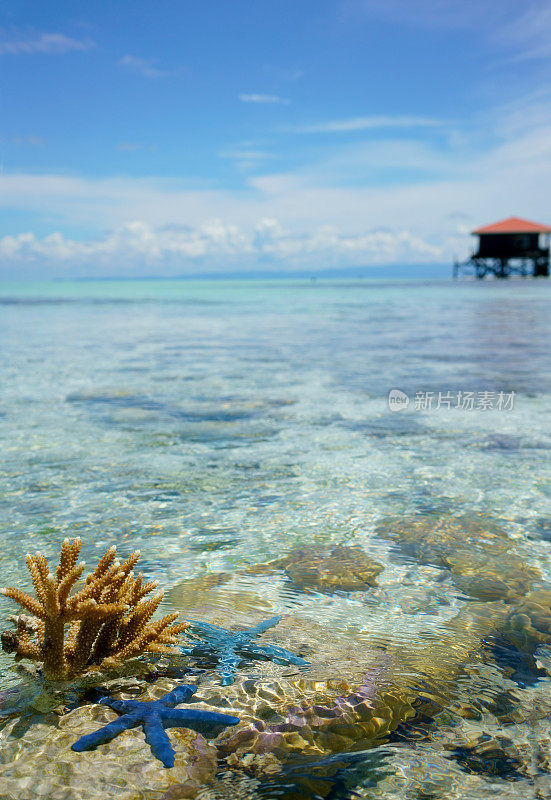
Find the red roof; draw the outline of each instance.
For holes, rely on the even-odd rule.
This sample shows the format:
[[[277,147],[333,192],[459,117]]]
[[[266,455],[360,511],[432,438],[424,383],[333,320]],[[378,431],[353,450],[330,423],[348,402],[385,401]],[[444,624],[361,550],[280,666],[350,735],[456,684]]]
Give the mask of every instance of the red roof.
[[[551,233],[551,227],[546,225],[541,224],[516,217],[511,217],[487,226],[476,229],[471,233],[476,234],[487,234],[544,233]]]

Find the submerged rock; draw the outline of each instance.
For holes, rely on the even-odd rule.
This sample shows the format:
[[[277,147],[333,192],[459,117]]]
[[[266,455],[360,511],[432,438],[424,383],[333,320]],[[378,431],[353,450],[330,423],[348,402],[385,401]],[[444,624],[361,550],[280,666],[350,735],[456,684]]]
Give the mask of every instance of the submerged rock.
[[[381,537],[395,542],[400,551],[424,564],[450,569],[453,583],[467,595],[482,600],[496,600],[501,599],[511,602],[525,595],[542,576],[538,570],[526,563],[514,540],[495,521],[481,516],[435,517],[417,515],[398,518],[386,518],[377,525],[376,532]]]
[[[551,591],[537,590],[526,595],[514,608],[510,613],[503,629],[504,635],[520,650],[532,650],[539,644],[547,645],[551,644]]]
[[[288,646],[299,633],[313,667],[304,674],[287,674],[271,664],[265,666],[263,677],[242,679],[224,689],[223,697],[214,682],[203,682],[196,695],[211,709],[233,714],[241,719],[240,724],[223,732],[217,740],[220,751],[232,760],[228,762],[252,775],[258,776],[259,762],[247,760],[246,755],[270,754],[283,763],[298,756],[310,759],[319,759],[335,753],[364,749],[385,738],[402,723],[419,713],[434,715],[449,703],[450,692],[464,663],[477,657],[485,637],[494,632],[509,611],[503,603],[485,604],[473,603],[451,620],[440,633],[426,638],[422,648],[410,648],[389,642],[385,648],[371,644],[366,634],[354,638],[353,631],[328,634],[327,629],[304,617],[285,618],[274,631],[283,645]]]
[[[79,707],[62,717],[52,715],[11,720],[1,731],[0,765],[0,795],[3,800],[21,800],[25,798],[43,797],[49,800],[109,800],[157,800],[174,784],[184,784],[190,789],[186,797],[195,797],[199,789],[213,780],[216,772],[216,748],[208,743],[199,733],[185,729],[172,729],[169,735],[176,754],[174,768],[166,770],[154,758],[141,730],[133,729],[95,752],[87,753],[76,753],[71,750],[71,743],[98,725],[108,723],[118,716],[115,712],[101,705]]]
[[[193,709],[179,709],[175,707],[188,701],[198,689],[194,685],[178,684],[172,691],[155,701],[123,700],[107,697],[101,698],[99,702],[117,711],[121,716],[106,725],[79,738],[71,747],[76,752],[94,751],[99,746],[110,742],[125,731],[138,726],[142,727],[153,755],[167,768],[174,767],[175,753],[166,730],[175,727],[193,730],[199,732],[207,730],[214,735],[223,727],[237,724],[238,718],[228,715]]]
[[[483,600],[496,600],[501,599],[511,602],[521,597],[527,593],[541,576],[539,572],[511,553],[498,554],[493,552],[489,558],[486,553],[461,550],[445,559],[452,573],[452,580],[457,587],[467,595]]]
[[[261,785],[259,781],[244,774],[227,770],[218,776],[215,781],[209,783],[196,795],[189,795],[189,788],[184,784],[175,785],[163,795],[162,800],[187,800],[190,796],[202,800],[258,800],[262,795],[257,793]],[[284,800],[291,800],[286,794]]]
[[[360,547],[335,544],[324,545],[320,544],[293,549],[285,557],[270,561],[265,564],[253,565],[247,570],[252,574],[260,574],[283,570],[290,581],[299,589],[312,589],[318,591],[331,593],[337,590],[346,591],[357,591],[376,586],[376,577],[385,569],[382,565],[370,558]]]
[[[495,521],[481,516],[457,516],[405,515],[400,517],[386,517],[377,524],[375,531],[379,537],[395,542],[399,550],[422,564],[444,567],[448,566],[447,557],[464,550],[475,551],[482,549],[489,554],[506,552],[513,544],[508,535]]]

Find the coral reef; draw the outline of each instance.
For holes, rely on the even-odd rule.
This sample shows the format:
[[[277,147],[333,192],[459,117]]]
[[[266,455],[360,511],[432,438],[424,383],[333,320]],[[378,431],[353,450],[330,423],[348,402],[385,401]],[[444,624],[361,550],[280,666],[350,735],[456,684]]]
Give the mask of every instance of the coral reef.
[[[265,721],[258,712],[255,719],[231,733],[223,734],[219,740],[221,750],[228,754],[233,753],[242,757],[246,754],[272,754],[285,761],[294,755],[317,758],[335,753],[368,747],[375,741],[383,738],[396,728],[399,723],[414,716],[413,699],[397,689],[384,690],[377,687],[375,674],[366,674],[363,684],[359,686],[336,680],[320,684],[316,687],[306,684],[294,686],[295,697],[283,694],[279,698],[280,710],[275,721]],[[264,712],[268,720],[275,716],[273,706],[270,713]],[[274,696],[277,689],[275,685],[272,689]]]
[[[103,744],[96,755],[101,768],[118,751],[130,782],[147,744],[170,770],[157,770],[175,777],[175,784],[155,777],[148,786],[151,798],[179,798],[231,796],[242,791],[260,794],[265,790],[286,797],[330,797],[342,759],[373,749],[395,736],[443,730],[449,720],[465,719],[470,723],[491,712],[516,722],[512,679],[505,688],[492,646],[507,640],[526,652],[551,641],[551,592],[531,588],[540,579],[538,571],[525,562],[516,541],[493,522],[480,518],[406,516],[379,527],[379,535],[395,541],[400,549],[422,563],[445,569],[441,574],[476,601],[459,600],[419,634],[402,636],[403,627],[376,634],[354,614],[364,607],[364,597],[324,597],[291,593],[285,580],[274,581],[273,593],[265,591],[269,580],[253,577],[281,568],[294,585],[330,593],[361,579],[351,556],[349,573],[335,567],[335,583],[331,589],[331,558],[339,556],[340,548],[306,548],[273,562],[234,576],[206,574],[171,590],[184,609],[190,596],[196,613],[210,622],[188,621],[183,663],[190,657],[219,662],[224,693],[211,675],[203,675],[200,687],[177,687],[160,677],[144,694],[154,702],[122,698],[74,710],[60,719],[76,721],[86,714],[109,724],[91,734],[90,716],[86,727],[79,722],[77,751]],[[448,766],[444,757],[437,792],[456,781],[454,761],[476,771],[482,765],[511,766],[511,780],[526,774],[516,745],[481,727],[480,734],[465,727],[465,735],[443,738],[439,748],[452,759]],[[279,616],[242,630],[231,627],[262,616],[276,611],[280,584],[295,603],[294,615],[285,616],[270,635],[270,644],[255,643],[254,638],[280,622]],[[23,639],[43,636],[44,620],[21,616],[14,619],[15,630],[4,634],[4,647],[13,649]],[[196,733],[175,728],[169,739],[165,729],[177,725],[201,730],[210,713],[224,729],[211,746]],[[313,665],[307,672],[281,671],[279,664],[307,665],[287,647],[305,656]],[[262,659],[262,664],[236,681],[236,672],[242,660]],[[418,751],[420,785],[431,788],[422,750]],[[217,754],[233,779],[222,786],[216,772]],[[46,742],[66,747],[70,742],[51,727]],[[110,798],[127,782],[110,771]],[[193,694],[199,705],[189,709],[173,708]],[[355,612],[348,617],[331,615],[345,603]],[[62,752],[61,760],[70,773],[77,766]],[[230,630],[216,626],[226,618],[231,610]],[[116,719],[97,716],[111,712],[107,706],[122,714]],[[82,769],[89,769],[93,759],[82,755]],[[121,731],[127,731],[115,746],[108,743]],[[311,571],[299,565],[312,564],[318,558],[317,567]],[[376,593],[369,593],[370,606],[377,601]],[[295,765],[304,777],[290,775]],[[33,739],[31,733],[23,732],[24,741]],[[177,772],[185,761],[183,778]],[[128,800],[143,796],[128,793]]]
[[[482,603],[470,603],[457,615],[439,628],[437,633],[424,637],[423,645],[372,636],[351,626],[342,629],[327,626],[315,620],[319,605],[283,619],[271,636],[275,645],[288,649],[300,641],[300,652],[314,665],[302,675],[283,675],[267,661],[261,672],[227,686],[222,697],[217,686],[208,680],[201,682],[197,697],[213,709],[230,710],[242,720],[239,725],[222,733],[218,738],[219,748],[232,761],[234,768],[257,778],[265,771],[257,759],[268,754],[285,764],[294,758],[315,759],[372,746],[385,738],[400,725],[421,711],[433,716],[449,703],[450,694],[465,663],[479,658],[483,641],[497,630],[511,610],[504,602]],[[198,587],[196,602],[206,601],[213,590],[205,588],[203,598]],[[249,580],[249,602],[253,605],[259,601],[253,593],[254,582]],[[256,590],[261,594],[265,583],[259,577]],[[214,606],[210,617],[216,622],[220,614]]]
[[[77,752],[92,750],[102,744],[109,742],[120,733],[134,727],[143,726],[147,742],[156,758],[160,760],[166,768],[174,767],[175,753],[164,729],[171,727],[183,727],[201,732],[206,729],[210,731],[237,724],[239,719],[230,715],[200,710],[176,709],[175,706],[188,700],[198,689],[194,686],[182,684],[157,701],[142,702],[135,700],[117,700],[105,698],[100,701],[121,714],[119,718],[96,731],[82,737],[72,745],[72,749]]]
[[[253,627],[237,631],[230,631],[220,627],[197,621],[190,621],[190,626],[186,631],[186,635],[197,642],[192,648],[182,648],[182,653],[194,657],[216,658],[220,665],[221,686],[231,685],[234,681],[237,670],[244,659],[257,659],[270,660],[278,664],[302,666],[308,666],[308,662],[283,648],[270,645],[255,644],[252,640],[270,628],[275,626],[281,620],[281,616],[275,616]]]
[[[243,757],[248,753],[271,753],[284,761],[294,756],[318,758],[341,752],[360,750],[383,740],[401,724],[421,713],[431,718],[450,703],[450,694],[465,663],[478,658],[482,642],[494,632],[506,615],[506,607],[497,602],[498,610],[504,609],[502,617],[484,613],[488,604],[472,603],[446,624],[438,635],[427,639],[423,649],[389,643],[384,651],[370,647],[366,639],[354,646],[349,637],[338,638],[333,635],[331,644],[324,644],[324,651],[333,663],[329,675],[341,674],[347,678],[324,677],[325,670],[298,679],[274,680],[269,683],[248,681],[234,687],[225,694],[232,708],[242,719],[241,725],[220,735],[219,745],[223,752]],[[201,686],[200,696],[213,707],[219,703],[212,689]],[[343,661],[343,652],[351,661]],[[363,674],[358,672],[363,663]]]
[[[290,581],[299,589],[309,589],[330,593],[338,590],[345,591],[357,591],[376,586],[376,578],[384,570],[382,565],[368,557],[361,547],[333,544],[327,545],[314,545],[293,549],[285,557],[249,567],[247,571],[253,574],[260,574],[283,570]]]
[[[71,591],[84,572],[85,562],[77,563],[82,541],[78,538],[72,541],[65,539],[62,545],[59,563],[55,575],[50,572],[44,554],[27,555],[27,563],[36,593],[36,599],[15,588],[1,588],[0,593],[16,602],[34,616],[30,619],[22,614],[15,619],[16,631],[3,631],[1,638],[3,651],[15,654],[17,659],[24,658],[43,662],[44,677],[50,681],[66,681],[91,669],[113,669],[131,658],[147,651],[161,653],[170,651],[170,645],[175,644],[177,635],[187,627],[187,623],[173,624],[179,615],[174,612],[157,621],[149,621],[163,598],[163,591],[150,595],[157,586],[155,580],[144,584],[142,574],[134,575],[133,570],[141,554],[137,550],[122,564],[116,557],[116,547],[108,549],[93,572],[88,575],[82,588],[71,595]]]

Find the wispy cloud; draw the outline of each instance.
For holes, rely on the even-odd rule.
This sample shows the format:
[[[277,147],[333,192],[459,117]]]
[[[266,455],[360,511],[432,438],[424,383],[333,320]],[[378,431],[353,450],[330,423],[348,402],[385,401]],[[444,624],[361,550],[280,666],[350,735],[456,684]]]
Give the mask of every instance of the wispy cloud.
[[[148,150],[151,152],[155,152],[158,150],[158,146],[156,144],[148,145],[144,145],[140,142],[125,141],[118,143],[117,148],[120,152],[136,152],[142,150]]]
[[[286,105],[290,104],[290,100],[273,94],[250,94],[242,93],[238,95],[240,101],[245,103],[262,104],[281,104]]]
[[[58,33],[35,33],[24,36],[20,34],[11,37],[4,32],[0,37],[0,55],[51,54],[62,54],[73,51],[85,51],[94,48],[95,44],[91,39],[80,40]]]
[[[250,149],[244,149],[240,150],[225,150],[218,153],[218,157],[237,160],[260,161],[273,158],[273,154],[268,152]]]
[[[273,153],[248,147],[235,148],[237,149],[222,150],[217,153],[218,157],[232,161],[235,167],[242,171],[257,170],[261,165],[276,157]]]
[[[286,131],[301,134],[330,133],[348,132],[376,129],[407,129],[423,127],[434,127],[443,124],[438,120],[424,117],[410,116],[362,116],[311,124],[287,127]]]
[[[263,68],[265,72],[279,80],[291,82],[295,82],[304,77],[305,73],[303,69],[296,69],[279,67],[268,64],[265,64]]]
[[[126,71],[146,78],[153,79],[176,76],[181,73],[182,68],[170,69],[161,68],[157,66],[158,60],[153,58],[147,59],[131,55],[126,55],[117,62],[117,66]]]
[[[18,147],[22,146],[41,147],[44,143],[44,139],[35,135],[25,135],[21,136],[15,136],[10,140],[12,144]]]
[[[472,31],[474,35],[494,48],[502,50],[508,60],[530,59],[551,57],[551,7],[548,0],[529,0],[525,4],[515,0],[479,0],[475,3],[462,0],[341,0],[339,10],[340,19],[352,21],[354,25],[376,18],[396,25],[430,29],[456,30],[460,29]]]
[[[493,41],[510,53],[512,48],[514,60],[538,59],[551,57],[551,5],[547,2],[533,2],[532,4],[524,8],[520,16],[499,28],[494,32]]]
[[[492,0],[480,0],[476,3],[468,3],[463,0],[341,0],[340,17],[352,20],[355,24],[363,19],[376,18],[390,21],[394,24],[433,29],[455,29],[460,28],[479,29],[483,32],[485,26],[491,25],[493,29],[508,17],[509,13],[520,6],[517,0],[501,0],[500,4]]]
[[[140,143],[136,142],[132,142],[124,141],[126,142],[121,142],[117,145],[117,149],[122,152],[134,152],[139,150],[143,147]]]

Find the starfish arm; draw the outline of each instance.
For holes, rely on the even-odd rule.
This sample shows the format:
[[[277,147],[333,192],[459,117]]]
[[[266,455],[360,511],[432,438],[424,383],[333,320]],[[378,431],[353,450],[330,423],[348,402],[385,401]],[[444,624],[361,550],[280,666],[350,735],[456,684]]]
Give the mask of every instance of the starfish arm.
[[[141,721],[138,715],[131,714],[127,714],[115,720],[94,732],[84,736],[79,739],[73,744],[71,749],[77,752],[92,750],[98,746],[108,742],[115,738],[119,733],[139,725]]]
[[[282,618],[280,614],[273,617],[260,623],[256,626],[252,628],[248,629],[247,633],[254,637],[277,625]]]
[[[139,710],[141,705],[140,701],[132,700],[119,700],[109,697],[102,697],[97,704],[106,705],[122,714],[130,714]]]
[[[195,710],[185,709],[173,709],[163,713],[162,717],[164,728],[181,727],[199,731],[200,732],[207,730],[218,729],[237,724],[240,718],[221,713],[205,711],[199,709]]]
[[[184,655],[199,658],[216,658],[216,654],[218,649],[218,645],[213,645],[209,642],[199,641],[194,646],[189,648],[181,647],[180,652]]]
[[[180,651],[182,655],[191,656],[199,656],[203,654],[203,649],[200,645],[196,645],[192,647],[180,647]]]
[[[145,740],[149,745],[153,754],[162,762],[165,768],[170,768],[174,766],[175,753],[170,742],[169,738],[164,729],[159,715],[155,714],[148,714],[144,721]]]
[[[255,656],[259,656],[267,659],[279,664],[292,664],[298,666],[308,666],[309,662],[295,655],[286,649],[270,645],[260,645],[249,643],[243,650],[243,652],[249,653]]]
[[[221,678],[221,685],[230,685],[234,683],[236,673],[242,660],[240,656],[236,654],[232,647],[228,645],[224,648],[220,650],[218,657],[219,665],[219,671]]]
[[[176,687],[159,701],[164,706],[173,707],[190,699],[193,694],[197,691],[197,686],[182,684]]]

